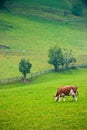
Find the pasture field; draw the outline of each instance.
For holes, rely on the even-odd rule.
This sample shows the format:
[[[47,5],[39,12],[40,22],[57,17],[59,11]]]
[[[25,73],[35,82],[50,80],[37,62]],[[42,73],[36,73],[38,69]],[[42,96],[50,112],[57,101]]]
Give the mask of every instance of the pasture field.
[[[87,96],[87,69],[78,69],[76,70],[70,70],[57,73],[51,73],[36,77],[29,81],[30,82],[25,84],[22,82],[8,84],[4,84],[0,85],[0,130],[87,130],[87,102],[86,104]],[[66,102],[61,101],[60,103],[55,102],[54,100],[54,96],[56,92],[58,87],[64,85],[77,85],[78,87],[79,94],[78,98],[78,102],[72,101],[70,101],[72,97],[66,97]]]
[[[20,0],[14,0],[16,1],[12,0],[10,1],[15,4],[13,6],[15,7],[16,5],[16,8],[19,6],[24,6],[22,7],[28,6],[26,7],[30,6],[33,7],[31,6],[40,7],[44,7],[45,6],[46,7],[58,9],[58,8],[61,9],[69,9],[70,7],[68,6],[71,6],[72,2],[71,4],[71,0],[69,3],[69,0],[64,1],[66,0],[58,0],[60,1],[54,0],[56,1],[48,0],[43,0],[45,1],[41,0],[43,1],[39,0],[32,0],[34,1],[30,0],[24,0],[26,1]],[[10,0],[8,0],[8,1],[9,1]],[[68,3],[68,4],[67,5],[67,3]],[[18,5],[18,6],[17,6],[17,5]]]
[[[0,49],[0,79],[13,77],[15,76],[19,76],[20,74],[18,70],[18,65],[21,58],[29,58],[32,63],[33,67],[32,68],[32,72],[36,72],[42,70],[50,68],[52,68],[52,66],[48,64],[48,51],[52,46],[57,45],[63,48],[72,49],[73,51],[74,56],[77,58],[77,64],[80,63],[87,63],[87,22],[83,20],[84,21],[77,21],[69,22],[59,21],[62,19],[55,21],[57,20],[50,20],[54,17],[52,15],[51,19],[47,20],[47,16],[44,17],[46,18],[42,18],[38,16],[28,15],[30,16],[23,15],[23,16],[16,14],[9,13],[4,11],[0,11],[0,45],[5,45],[11,48],[12,49]],[[80,17],[78,17],[78,20],[80,20]]]

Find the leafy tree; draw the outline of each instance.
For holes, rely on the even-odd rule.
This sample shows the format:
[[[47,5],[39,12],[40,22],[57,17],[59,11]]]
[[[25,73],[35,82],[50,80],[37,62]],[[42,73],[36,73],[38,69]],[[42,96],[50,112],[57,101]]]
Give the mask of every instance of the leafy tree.
[[[32,64],[28,61],[30,60],[22,59],[21,60],[19,64],[19,71],[22,73],[24,81],[25,83],[27,81],[26,78],[27,73],[30,73],[30,68],[31,70]]]
[[[63,63],[63,59],[64,61],[63,56],[62,49],[57,47],[57,46],[54,47],[49,50],[48,58],[49,57],[48,63],[53,65],[55,69],[56,73],[59,69],[59,65],[60,67]]]
[[[67,70],[72,62],[72,66],[74,67],[74,63],[76,62],[76,58],[74,56],[73,58],[72,51],[73,50],[68,50],[64,48],[64,63]]]
[[[72,9],[72,13],[75,15],[79,16],[83,14],[83,10],[82,3],[80,2],[78,3],[73,4]]]

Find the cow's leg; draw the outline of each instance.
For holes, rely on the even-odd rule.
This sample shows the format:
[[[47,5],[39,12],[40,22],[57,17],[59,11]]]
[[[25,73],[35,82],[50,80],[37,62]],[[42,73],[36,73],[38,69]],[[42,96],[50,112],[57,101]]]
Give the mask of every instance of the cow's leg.
[[[62,101],[61,100],[61,98],[59,98],[58,102]]]
[[[73,97],[72,96],[71,101],[73,101]]]
[[[76,95],[72,89],[70,91],[70,95],[72,96],[72,100],[71,101],[75,99]]]
[[[62,101],[61,100],[60,96],[59,94],[59,98],[58,102]]]
[[[77,98],[75,94],[72,95],[72,100],[74,100],[74,98],[77,102]]]
[[[77,103],[77,97],[75,95],[75,99]]]
[[[64,95],[63,100],[65,103],[65,97]]]
[[[55,101],[57,102],[58,101],[58,97],[55,97]]]
[[[61,95],[62,96],[64,103],[65,101],[65,94],[63,92]]]
[[[75,97],[75,95],[72,95],[72,97],[71,101],[73,101]]]

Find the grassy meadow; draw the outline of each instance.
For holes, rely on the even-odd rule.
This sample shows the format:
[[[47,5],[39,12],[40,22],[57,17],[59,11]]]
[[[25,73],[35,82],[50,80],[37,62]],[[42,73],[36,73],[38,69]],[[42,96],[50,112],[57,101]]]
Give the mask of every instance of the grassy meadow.
[[[87,74],[87,69],[76,69],[78,70],[73,70],[65,71],[57,73],[51,73],[36,77],[29,81],[29,83],[25,84],[22,82],[8,84],[4,84],[0,86],[0,129],[3,130],[86,130],[87,128],[87,106],[86,102],[87,88],[87,78],[86,80]],[[78,98],[78,102],[72,101],[71,102],[71,97],[66,97],[66,102],[61,101],[60,103],[54,101],[54,96],[56,92],[58,87],[64,85],[72,85],[70,84],[79,86],[78,87],[79,94]]]
[[[11,48],[9,49],[4,48],[4,49],[0,48],[0,79],[9,78],[19,76],[21,76],[18,69],[18,65],[21,59],[24,58],[29,59],[32,65],[31,73],[37,72],[41,70],[51,69],[54,67],[48,64],[48,50],[52,47],[56,45],[62,48],[72,49],[74,55],[77,59],[77,64],[87,64],[87,9],[84,5],[84,16],[74,16],[71,12],[72,4],[77,1],[69,0],[24,0],[6,0],[5,6],[4,10],[0,9],[0,46],[3,45]],[[58,73],[52,72],[35,77],[31,78],[27,84],[21,81],[10,83],[6,83],[0,84],[0,130],[87,130],[87,106],[86,102],[87,92],[87,68],[78,68],[74,70],[59,71]],[[71,101],[71,97],[66,97],[66,102],[61,101],[60,103],[54,101],[54,97],[58,88],[58,87],[65,85],[74,85],[78,86],[79,95],[78,98],[78,102]],[[63,12],[66,11],[67,15],[65,17]]]
[[[13,14],[3,11],[1,11],[0,14],[0,20],[1,18],[0,25],[0,45],[5,45],[11,48],[12,49],[0,49],[0,79],[7,78],[8,78],[21,75],[18,70],[18,65],[20,60],[24,57],[30,59],[30,62],[31,60],[33,66],[32,69],[32,73],[35,72],[46,69],[51,68],[52,68],[52,66],[48,64],[48,51],[52,46],[57,45],[63,48],[66,48],[74,50],[73,51],[74,56],[77,58],[77,63],[87,63],[87,50],[86,52],[87,44],[87,23],[83,20],[85,22],[62,22],[54,20],[48,20],[44,18],[28,15],[30,16],[22,16],[17,14]],[[46,16],[45,16],[46,18],[48,17]],[[80,19],[80,17],[77,18]]]

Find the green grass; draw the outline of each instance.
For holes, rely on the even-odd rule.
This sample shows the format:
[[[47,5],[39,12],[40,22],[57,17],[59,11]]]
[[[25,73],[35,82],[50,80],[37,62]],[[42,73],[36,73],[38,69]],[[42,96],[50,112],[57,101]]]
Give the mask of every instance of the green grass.
[[[32,79],[29,83],[25,84],[21,82],[19,83],[6,84],[0,85],[0,129],[3,130],[56,130],[54,129],[63,130],[86,130],[87,128],[87,123],[86,125],[87,119],[87,106],[86,102],[87,88],[87,83],[86,79],[87,75],[87,69],[77,69],[79,70],[74,70],[66,71],[58,73],[51,73],[37,77]],[[70,97],[66,97],[66,102],[61,101],[60,103],[56,103],[54,100],[54,96],[56,92],[58,87],[64,85],[72,85],[70,84],[77,85],[79,93],[78,102],[72,101],[74,102],[69,101],[72,99]]]
[[[55,1],[49,0],[24,0],[26,1],[20,0],[14,0],[16,1],[11,0],[7,0],[6,5],[9,10],[9,12],[0,10],[0,45],[5,45],[10,47],[12,49],[0,49],[0,79],[13,77],[21,75],[18,70],[18,65],[21,58],[27,58],[31,61],[33,66],[31,72],[32,70],[32,73],[50,68],[52,68],[52,66],[48,64],[48,50],[53,46],[57,44],[58,46],[69,49],[72,49],[74,55],[77,59],[77,64],[87,63],[87,42],[86,44],[87,38],[87,19],[85,13],[83,17],[77,17],[72,15],[71,13],[71,9],[73,1],[65,0],[53,0]],[[64,10],[69,11],[68,15],[64,17]]]
[[[33,66],[31,71],[32,73],[38,71],[52,68],[52,66],[48,64],[48,51],[52,46],[57,45],[63,48],[72,49],[74,55],[77,59],[77,63],[87,63],[87,42],[86,44],[87,38],[87,23],[86,12],[85,12],[83,17],[76,17],[71,14],[71,9],[73,1],[63,0],[26,0],[7,0],[7,7],[9,10],[9,12],[0,10],[0,45],[5,45],[10,47],[12,49],[0,49],[0,79],[13,77],[21,75],[18,70],[18,64],[22,57],[29,58]],[[21,81],[8,84],[0,84],[0,130],[87,130],[87,107],[86,103],[87,87],[87,69],[78,69],[76,70],[72,70],[64,71],[57,73],[51,73],[40,76],[33,78],[26,84]],[[78,102],[72,101],[71,103],[71,97],[66,97],[66,102],[61,101],[59,104],[54,101],[54,96],[56,92],[58,87],[63,85],[77,85],[79,93]],[[67,16],[64,17],[64,10],[69,11]],[[10,5],[8,2],[10,1]],[[86,7],[85,11],[87,11]]]
[[[9,46],[12,49],[6,50],[7,49],[1,50],[0,48],[0,79],[4,78],[17,76],[21,74],[19,73],[18,68],[18,64],[21,58],[26,57],[24,58],[29,58],[33,65],[32,70],[32,72],[40,71],[41,70],[51,68],[53,67],[48,64],[48,51],[50,48],[51,47],[57,44],[59,46],[74,50],[73,51],[73,55],[77,57],[77,63],[87,63],[87,58],[86,60],[87,52],[86,50],[87,46],[86,42],[87,40],[87,30],[86,26],[87,24],[83,22],[74,22],[70,23],[55,21],[56,20],[50,21],[52,20],[46,20],[46,19],[33,16],[25,17],[24,16],[22,17],[16,15],[12,15],[8,13],[0,12],[0,18],[2,19],[1,23],[0,44]]]

